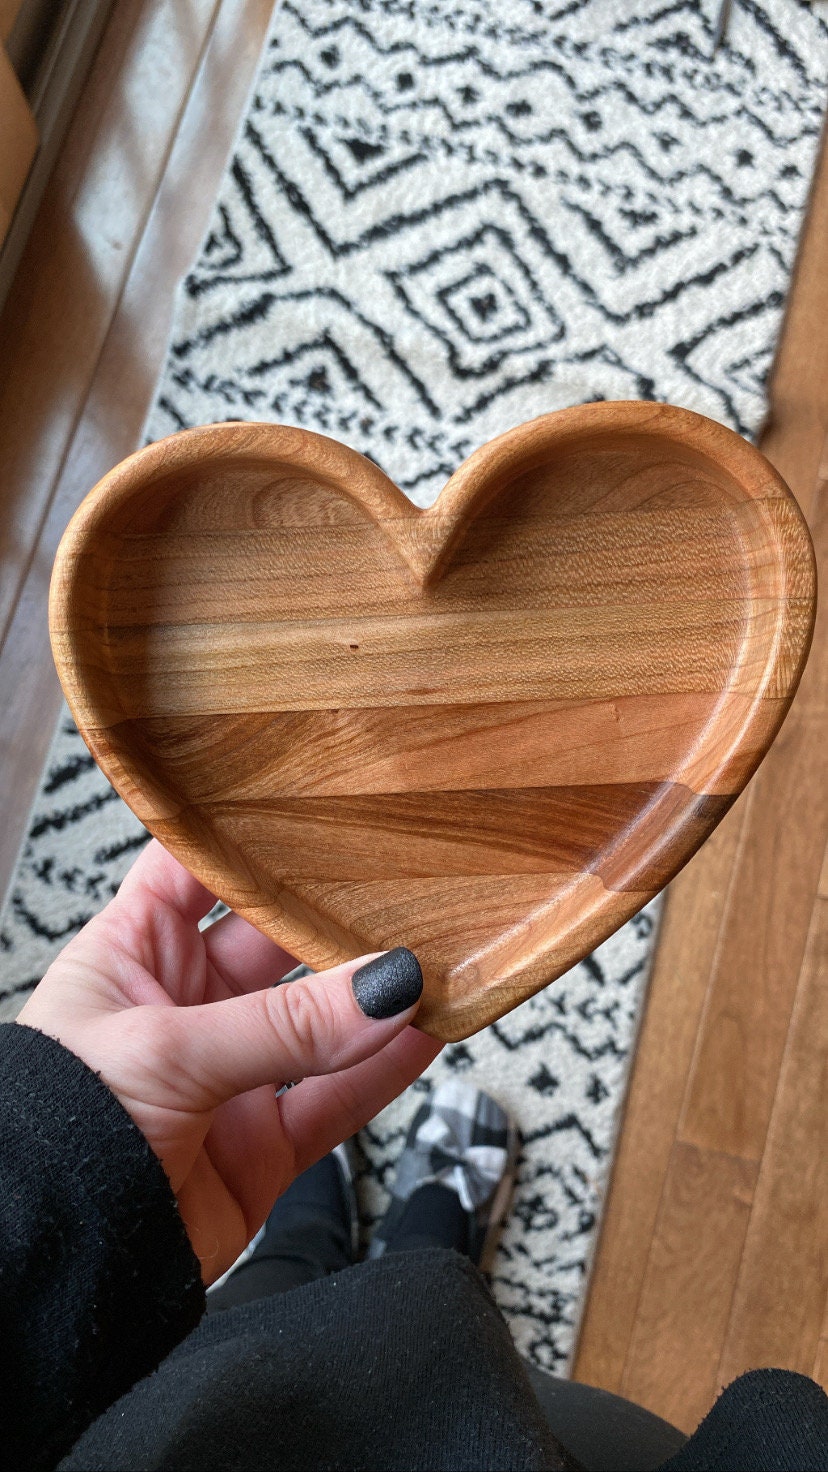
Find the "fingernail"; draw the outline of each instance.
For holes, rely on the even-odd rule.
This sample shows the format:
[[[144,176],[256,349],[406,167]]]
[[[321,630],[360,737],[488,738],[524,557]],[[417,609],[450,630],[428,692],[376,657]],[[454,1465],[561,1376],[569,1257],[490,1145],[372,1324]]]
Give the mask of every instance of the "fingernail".
[[[370,961],[353,973],[352,986],[357,1003],[364,1014],[374,1019],[382,1019],[394,1016],[414,1005],[420,998],[423,988],[423,979],[419,962],[412,951],[404,947],[397,947]]]

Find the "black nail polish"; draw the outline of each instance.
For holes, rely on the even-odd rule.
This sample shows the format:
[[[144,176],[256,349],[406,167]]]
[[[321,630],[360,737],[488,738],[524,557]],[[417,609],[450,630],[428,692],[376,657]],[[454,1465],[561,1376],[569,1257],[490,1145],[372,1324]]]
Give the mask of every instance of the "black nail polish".
[[[414,1004],[422,995],[423,979],[419,963],[413,952],[404,947],[398,947],[383,954],[359,968],[352,976],[352,987],[357,1003],[364,1014],[375,1019],[382,1019],[397,1015]]]

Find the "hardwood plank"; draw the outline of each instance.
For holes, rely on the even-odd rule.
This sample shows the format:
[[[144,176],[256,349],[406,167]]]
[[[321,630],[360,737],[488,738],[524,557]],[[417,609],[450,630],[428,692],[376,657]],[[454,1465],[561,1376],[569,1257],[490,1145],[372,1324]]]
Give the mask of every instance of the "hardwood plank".
[[[653,1411],[689,1433],[710,1409],[718,1391],[719,1348],[726,1328],[732,1293],[747,1228],[757,1169],[753,1163],[677,1141],[672,1150],[634,1330],[621,1383],[621,1394]],[[706,1224],[703,1236],[698,1235],[699,1223]]]
[[[810,516],[828,429],[828,224],[828,126],[826,122],[821,146],[769,389],[769,411],[759,445],[795,493],[806,516]]]
[[[828,1075],[828,900],[816,899],[794,1009],[719,1370],[719,1378],[724,1384],[751,1367],[780,1366],[810,1374],[817,1351],[828,1284],[828,1142],[825,1128]]]
[[[671,1145],[694,1052],[695,1035],[720,939],[749,898],[737,883],[738,865],[756,789],[755,782],[669,891],[619,1147],[574,1368],[575,1378],[619,1391],[636,1316]],[[770,410],[761,447],[791,486],[806,513],[811,513],[825,467],[828,401],[828,149],[823,142],[770,390]],[[801,821],[809,821],[809,809],[797,793],[796,804],[783,817],[795,833]],[[686,1242],[676,1244],[685,1257],[693,1255],[695,1222],[690,1222]],[[824,647],[816,644],[810,659],[825,659]],[[820,881],[828,895],[828,864]],[[692,1417],[683,1409],[678,1416],[688,1426]],[[664,1263],[664,1274],[672,1274],[672,1263]]]
[[[751,801],[748,788],[700,852],[670,885],[658,940],[645,1014],[618,1145],[615,1165],[573,1369],[574,1379],[620,1393],[630,1340],[633,1333],[651,1243],[711,969]]]
[[[749,836],[740,857],[735,892],[738,901],[731,913],[713,971],[708,1002],[691,1075],[679,1139],[756,1161],[761,1160],[828,834],[828,742],[824,739],[828,700],[828,603],[823,602],[818,614],[811,657],[785,725],[753,781],[754,799]],[[821,577],[828,578],[828,484],[822,481],[811,522]]]
[[[4,421],[2,432],[14,430],[20,495],[58,484],[35,543],[20,541],[19,554],[25,575],[0,652],[0,765],[4,780],[4,823],[0,836],[0,897],[8,888],[60,705],[60,691],[49,646],[47,608],[52,562],[65,525],[87,491],[106,470],[136,447],[163,362],[176,287],[201,239],[257,62],[272,8],[271,0],[223,0],[191,88],[183,116],[170,116],[161,181],[137,248],[124,237],[118,255],[132,254],[132,265],[101,353],[64,354],[61,314],[42,311],[31,289],[40,269],[57,278],[45,308],[72,278],[89,314],[102,306],[96,292],[85,291],[86,274],[64,258],[64,278],[50,262],[51,245],[70,233],[74,196],[92,192],[99,148],[109,149],[109,132],[134,140],[145,95],[137,88],[141,62],[135,32],[143,12],[162,13],[153,0],[124,1],[115,11],[42,208],[46,224],[33,235],[14,295],[14,315],[3,326],[11,335],[7,367],[38,412],[31,445]],[[170,57],[193,56],[192,48],[170,46]],[[39,342],[23,337],[19,356],[14,323]]]

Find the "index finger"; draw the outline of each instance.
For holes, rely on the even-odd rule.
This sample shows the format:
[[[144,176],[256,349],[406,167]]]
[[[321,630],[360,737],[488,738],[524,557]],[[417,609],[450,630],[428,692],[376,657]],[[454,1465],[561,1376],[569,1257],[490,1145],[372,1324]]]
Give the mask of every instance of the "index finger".
[[[272,986],[297,965],[296,958],[258,930],[250,922],[231,912],[202,932],[208,960],[216,975],[205,1000],[216,1000],[234,995],[239,995]]]
[[[211,910],[215,903],[215,896],[178,861],[158,840],[153,838],[140,853],[123,880],[118,893],[118,899],[135,897],[135,893],[153,896],[161,904],[169,907],[185,920],[195,925]]]

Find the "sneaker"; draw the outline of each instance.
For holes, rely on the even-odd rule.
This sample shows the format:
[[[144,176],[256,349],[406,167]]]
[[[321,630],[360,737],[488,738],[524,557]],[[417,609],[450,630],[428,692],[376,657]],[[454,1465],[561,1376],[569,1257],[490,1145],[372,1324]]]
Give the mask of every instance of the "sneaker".
[[[415,1194],[424,1187],[438,1185],[455,1193],[467,1217],[467,1255],[479,1266],[486,1268],[494,1251],[499,1231],[506,1217],[514,1183],[519,1141],[517,1128],[499,1104],[483,1091],[456,1079],[441,1084],[415,1114],[398,1164],[389,1207],[375,1232],[368,1255],[376,1259],[389,1249],[405,1215],[407,1231],[411,1229]]]

